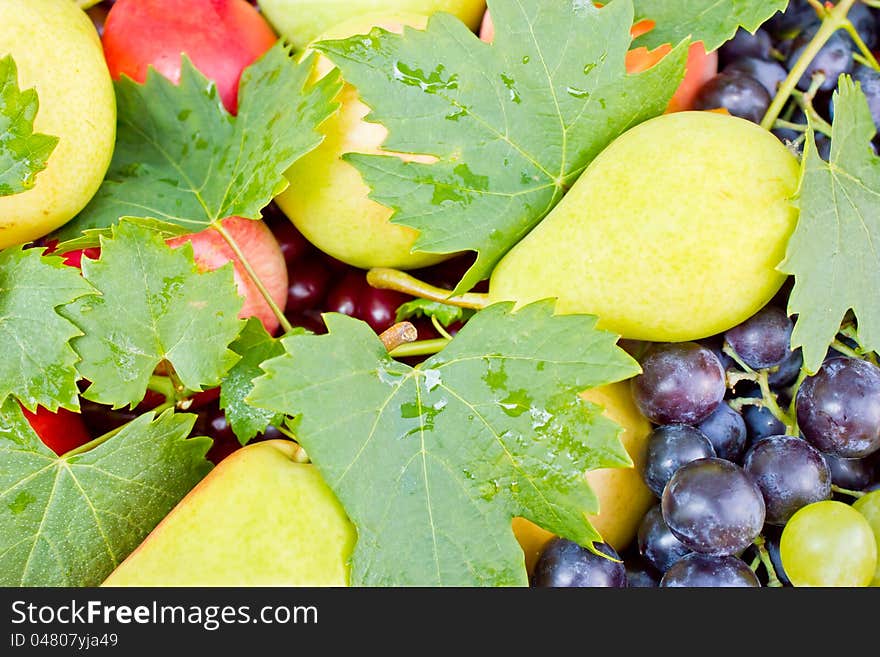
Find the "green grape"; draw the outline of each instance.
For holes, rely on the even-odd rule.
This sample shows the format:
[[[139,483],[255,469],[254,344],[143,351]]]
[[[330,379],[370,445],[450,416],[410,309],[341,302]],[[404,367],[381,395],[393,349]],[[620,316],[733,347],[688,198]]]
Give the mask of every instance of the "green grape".
[[[880,490],[876,490],[863,496],[854,503],[853,507],[863,515],[867,520],[873,531],[878,548],[878,553],[880,553]],[[878,557],[878,561],[873,580],[870,585],[873,587],[880,587],[880,557]]]
[[[877,542],[868,520],[851,506],[838,501],[821,501],[803,507],[793,515],[784,528],[781,539],[780,550],[783,568],[794,586],[856,587],[869,585],[876,574],[878,555]]]

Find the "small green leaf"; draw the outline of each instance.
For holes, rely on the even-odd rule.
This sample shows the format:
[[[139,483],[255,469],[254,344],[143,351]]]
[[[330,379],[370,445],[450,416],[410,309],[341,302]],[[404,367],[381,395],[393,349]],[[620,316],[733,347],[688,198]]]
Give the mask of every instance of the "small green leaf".
[[[61,258],[41,255],[40,249],[9,248],[0,252],[0,370],[0,402],[12,395],[32,412],[38,404],[54,411],[60,406],[73,410],[79,408],[76,364],[78,357],[69,342],[83,333],[57,311],[61,307],[95,291],[82,278],[77,270],[63,265]]]
[[[313,85],[308,84],[313,58],[297,64],[292,58],[288,46],[279,43],[244,72],[240,84],[241,101],[237,117],[229,116],[219,100],[214,86],[184,56],[179,86],[172,83],[152,69],[144,85],[140,85],[125,77],[116,83],[118,114],[117,142],[106,180],[87,207],[57,233],[61,241],[77,238],[85,230],[112,226],[123,216],[149,217],[197,232],[231,215],[259,220],[261,210],[289,184],[282,173],[300,157],[314,149],[322,139],[315,128],[336,109],[333,100],[339,88],[338,76],[330,75]]]
[[[113,231],[112,239],[102,239],[100,260],[83,259],[83,275],[100,294],[82,297],[62,312],[85,333],[73,341],[74,350],[83,358],[77,369],[91,384],[82,396],[117,408],[126,405],[134,406],[143,399],[151,373],[164,360],[171,364],[184,386],[193,391],[216,386],[239,357],[227,348],[239,333],[242,323],[237,317],[242,305],[233,277],[231,263],[213,272],[200,273],[194,263],[191,244],[172,250],[152,229],[123,221]]]
[[[880,198],[880,161],[870,146],[876,130],[866,98],[859,85],[847,76],[842,76],[833,98],[834,112],[830,158],[827,163],[818,156],[812,126],[808,130],[802,168],[802,179],[798,202],[800,214],[797,226],[789,242],[786,257],[778,269],[795,277],[795,284],[789,300],[788,312],[798,316],[791,340],[791,347],[803,346],[804,366],[810,372],[818,371],[848,309],[852,309],[858,319],[858,333],[863,346],[871,350],[880,350],[880,305],[876,302],[880,285],[880,218],[877,209]]]
[[[0,197],[19,193],[33,188],[38,173],[46,168],[49,157],[58,143],[57,137],[34,133],[33,126],[39,107],[39,103],[36,91],[32,89],[21,91],[18,85],[17,67],[11,56],[7,55],[0,60]]]
[[[661,45],[679,43],[682,39],[689,38],[693,41],[702,41],[709,53],[733,37],[740,26],[752,33],[774,14],[785,9],[789,0],[634,0],[636,21],[647,19],[654,21],[655,25],[652,30],[637,38],[634,45],[653,49]]]
[[[497,262],[554,208],[585,168],[611,141],[631,127],[663,113],[683,76],[688,47],[682,43],[654,67],[638,75],[627,75],[625,63],[633,17],[632,0],[615,0],[598,10],[589,2],[548,2],[544,0],[499,0],[489,3],[496,26],[496,41],[491,45],[481,42],[464,24],[448,14],[435,14],[425,31],[407,29],[402,36],[376,28],[370,35],[320,43],[316,47],[330,57],[372,110],[366,120],[384,125],[390,132],[382,148],[390,152],[427,154],[439,160],[433,164],[406,162],[395,156],[349,154],[346,158],[360,170],[376,201],[396,211],[391,222],[416,228],[420,233],[413,250],[432,253],[478,252],[477,260],[456,288],[464,292],[491,273]]]
[[[224,409],[226,419],[242,445],[246,444],[270,425],[280,426],[284,419],[282,414],[257,408],[244,401],[253,388],[253,381],[264,373],[260,366],[265,361],[283,354],[284,349],[280,342],[269,335],[259,320],[251,317],[246,324],[240,335],[230,346],[231,350],[240,355],[241,359],[232,367],[221,385],[220,406]],[[304,329],[296,328],[293,333],[298,335],[307,333]]]
[[[397,322],[412,318],[427,317],[435,317],[445,328],[456,322],[465,322],[474,314],[473,310],[467,309],[425,299],[415,299],[402,305],[397,309],[396,316]]]
[[[512,304],[497,304],[475,315],[444,351],[414,369],[392,359],[368,325],[340,314],[325,315],[329,335],[284,337],[285,354],[263,364],[266,375],[256,380],[250,403],[297,418],[295,434],[358,528],[358,541],[352,560],[352,583],[363,585],[526,585],[527,579],[522,552],[512,532],[511,519],[521,515],[557,534],[588,546],[601,539],[584,514],[597,511],[596,499],[584,476],[585,470],[632,465],[618,438],[620,428],[602,416],[599,408],[582,399],[578,392],[637,374],[639,366],[615,344],[615,336],[595,329],[595,317],[553,314],[552,302],[540,302],[511,313]]]
[[[195,421],[195,415],[174,415],[170,410],[155,419],[153,412],[140,416],[107,441],[82,454],[60,458],[40,441],[14,401],[8,400],[0,410],[0,525],[0,586],[97,586],[145,537],[178,502],[212,467],[204,457],[212,441],[206,438],[186,439]]]

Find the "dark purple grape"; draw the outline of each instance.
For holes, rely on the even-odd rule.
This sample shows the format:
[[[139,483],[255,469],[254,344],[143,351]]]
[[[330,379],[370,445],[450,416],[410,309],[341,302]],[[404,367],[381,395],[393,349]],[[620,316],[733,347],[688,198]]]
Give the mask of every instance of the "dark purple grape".
[[[360,311],[360,300],[368,287],[363,271],[352,270],[346,273],[331,289],[326,299],[325,310],[329,312],[334,312],[356,317]]]
[[[331,275],[320,258],[312,256],[299,259],[289,267],[289,281],[288,294],[285,312],[294,313],[299,313],[306,310],[318,308],[326,296],[328,291]]]
[[[744,57],[733,61],[724,67],[721,73],[736,75],[743,75],[751,77],[761,83],[767,91],[771,98],[776,95],[778,88],[787,77],[787,73],[784,67],[777,62],[751,57]]]
[[[877,71],[870,67],[858,65],[853,72],[853,76],[854,80],[860,83],[862,92],[864,93],[867,99],[872,118],[876,127],[880,128],[880,72]]]
[[[673,534],[687,547],[698,552],[715,555],[738,554],[751,544],[761,531],[765,517],[765,505],[760,489],[750,475],[737,465],[718,458],[706,458],[686,464],[675,473],[665,488],[661,502],[663,517]]]
[[[839,31],[833,34],[812,61],[797,84],[798,88],[805,92],[810,86],[814,75],[819,72],[825,74],[825,79],[819,89],[823,91],[830,91],[837,86],[838,79],[841,74],[849,73],[853,67],[853,44],[851,38]],[[787,61],[787,67],[790,71],[803,53],[812,36],[808,31],[796,40]]]
[[[742,361],[751,368],[755,370],[767,369],[781,364],[790,354],[790,339],[793,328],[793,323],[783,310],[774,306],[765,306],[754,315],[725,333],[725,339]]]
[[[759,28],[753,34],[740,27],[732,39],[723,44],[719,50],[719,56],[722,66],[744,57],[751,57],[767,60],[770,56],[772,45],[772,40],[766,30]]]
[[[733,409],[726,403],[722,403],[708,418],[698,425],[698,429],[706,436],[713,447],[716,455],[720,458],[734,462],[739,462],[745,452],[747,441],[747,430],[745,422],[741,414]]]
[[[875,478],[876,462],[876,454],[863,458],[852,459],[848,458],[842,458],[829,454],[822,454],[830,470],[832,482],[835,485],[848,490],[862,490],[871,485]]]
[[[786,429],[784,424],[778,419],[773,414],[768,408],[750,405],[743,408],[743,418],[746,425],[749,445],[753,444],[762,439],[771,436],[784,434]]]
[[[819,19],[815,10],[806,0],[791,0],[784,12],[774,14],[762,27],[770,34],[771,38],[778,40],[791,40],[803,32],[813,30],[819,25]]]
[[[366,286],[360,300],[357,317],[370,325],[378,335],[395,324],[397,308],[412,298],[396,291],[377,289]]]
[[[660,572],[664,572],[681,558],[692,551],[680,542],[671,531],[663,518],[660,504],[651,508],[643,518],[638,529],[637,540],[640,555],[649,563]]]
[[[766,510],[765,523],[784,526],[796,511],[809,504],[831,498],[831,473],[821,453],[801,438],[781,435],[765,438],[754,444],[746,454],[743,467],[755,480],[762,492]]]
[[[880,449],[880,368],[867,361],[850,358],[833,358],[826,361],[815,375],[807,378],[801,386],[797,396],[796,406],[798,423],[802,433],[810,443],[820,451],[844,458],[862,458]]]
[[[825,161],[830,161],[832,146],[830,137],[819,132],[815,137],[816,152],[821,159]]]
[[[660,587],[760,587],[760,582],[755,574],[746,563],[734,556],[712,556],[704,554],[692,553],[681,559],[666,572],[660,582]]]
[[[803,364],[802,350],[799,346],[798,348],[790,352],[783,362],[777,366],[769,369],[768,383],[772,389],[783,388],[790,385],[795,382],[799,374]]]
[[[595,554],[589,550],[569,540],[557,537],[550,540],[537,560],[531,584],[536,587],[626,587],[627,583],[625,566],[616,551],[609,545],[595,542],[594,547],[600,552],[610,557],[610,559]]]
[[[719,360],[712,351],[694,342],[659,345],[651,351],[641,363],[643,372],[632,380],[633,397],[642,414],[656,424],[696,424],[707,418],[717,407],[722,400],[726,391],[725,373]]]
[[[277,217],[273,214],[266,215],[266,221],[278,243],[286,262],[289,267],[303,257],[315,251],[313,246],[307,240],[285,216]]]
[[[730,73],[720,73],[706,82],[699,90],[694,102],[694,109],[703,110],[724,109],[730,114],[759,124],[771,104],[772,98],[762,83],[750,76]]]
[[[692,426],[683,424],[674,424],[656,427],[647,438],[646,454],[642,476],[647,486],[658,498],[662,495],[664,487],[675,472],[684,464],[698,459],[716,456],[715,451],[707,437],[698,429]]]
[[[639,558],[634,559],[626,559],[625,563],[627,582],[627,588],[653,588],[659,586],[660,576],[651,566]]]

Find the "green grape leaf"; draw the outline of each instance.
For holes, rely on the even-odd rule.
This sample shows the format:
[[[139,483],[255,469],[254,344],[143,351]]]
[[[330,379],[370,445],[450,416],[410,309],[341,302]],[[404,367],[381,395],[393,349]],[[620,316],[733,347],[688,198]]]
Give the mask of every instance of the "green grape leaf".
[[[240,85],[240,105],[237,117],[229,116],[219,100],[215,88],[184,56],[180,84],[176,86],[152,69],[143,86],[123,77],[116,85],[118,113],[117,144],[106,179],[88,206],[73,220],[60,229],[57,235],[61,241],[77,238],[84,230],[111,226],[124,216],[147,217],[182,226],[194,233],[231,215],[259,220],[261,210],[289,184],[282,173],[300,157],[315,148],[322,140],[315,128],[337,108],[333,101],[340,84],[335,74],[309,86],[311,60],[298,64],[291,57],[288,47],[279,43],[243,73]]]
[[[653,49],[664,44],[675,44],[686,38],[696,41],[702,41],[707,50],[711,52],[733,37],[740,26],[753,33],[774,14],[785,9],[790,0],[634,0],[636,21],[647,19],[656,23],[653,29],[637,38],[634,45]]]
[[[257,379],[249,400],[255,405],[294,416],[297,437],[357,527],[358,540],[352,559],[352,582],[361,585],[526,585],[524,557],[511,529],[512,517],[525,517],[551,531],[587,546],[601,539],[584,514],[597,511],[597,501],[583,474],[590,469],[632,465],[619,440],[620,429],[577,393],[585,389],[628,378],[639,371],[637,363],[615,344],[615,336],[596,329],[594,316],[554,315],[552,301],[534,303],[512,313],[512,304],[496,304],[474,315],[445,350],[414,368],[393,360],[368,325],[343,315],[325,314],[328,335],[284,337],[285,354],[263,364],[266,375]]]
[[[474,315],[473,310],[450,305],[425,299],[415,299],[401,305],[396,312],[396,322],[412,318],[427,317],[434,317],[445,327],[456,322],[464,322]]]
[[[817,151],[812,127],[808,128],[798,200],[800,212],[797,226],[789,242],[786,257],[778,269],[796,277],[787,311],[798,316],[791,340],[791,348],[803,347],[804,367],[811,372],[817,371],[838,331],[845,315],[850,308],[857,318],[859,338],[863,346],[871,350],[880,350],[880,307],[877,302],[877,291],[880,287],[880,216],[876,213],[880,199],[880,161],[870,146],[876,130],[867,101],[858,84],[846,75],[840,79],[833,101],[835,109],[829,162],[822,161]]]
[[[69,341],[83,333],[60,313],[57,309],[95,291],[75,269],[64,265],[61,258],[41,255],[41,249],[10,248],[0,252],[0,368],[0,402],[12,395],[32,412],[38,404],[54,411],[60,406],[72,410],[79,409],[76,362],[78,358]]]
[[[10,54],[0,59],[0,197],[20,193],[30,189],[34,186],[37,174],[46,168],[49,157],[58,143],[57,137],[34,133],[33,126],[39,107],[37,92],[33,89],[21,91],[18,85],[17,67]]]
[[[80,454],[59,457],[40,441],[15,403],[8,399],[0,411],[0,508],[0,586],[97,586],[146,536],[192,487],[212,468],[204,456],[212,442],[207,438],[187,439],[196,417],[167,411],[157,418],[150,412],[138,417],[113,437]]]
[[[238,338],[230,345],[230,349],[241,356],[240,360],[231,368],[221,386],[220,405],[230,426],[242,445],[246,444],[270,425],[280,426],[284,419],[282,414],[257,408],[246,402],[246,398],[253,389],[253,381],[264,373],[260,366],[265,361],[283,354],[284,348],[279,341],[270,336],[258,319],[250,318]],[[296,327],[292,334],[305,334],[306,330]]]
[[[83,360],[78,367],[80,374],[91,383],[82,396],[117,408],[126,405],[133,407],[143,399],[150,377],[161,362],[168,361],[185,387],[194,392],[218,385],[239,356],[227,348],[240,332],[242,324],[237,315],[242,306],[233,277],[231,263],[211,272],[199,273],[193,259],[190,243],[173,250],[149,228],[123,221],[113,229],[113,238],[101,240],[101,257],[97,260],[83,259],[82,274],[100,294],[81,298],[64,309],[62,313],[81,329],[84,335],[73,340],[73,347]]]
[[[443,12],[432,17],[425,32],[408,28],[401,36],[376,28],[369,35],[319,43],[316,47],[329,56],[371,109],[367,120],[384,125],[390,132],[382,147],[389,152],[422,154],[438,158],[434,164],[409,162],[393,155],[346,154],[372,189],[372,198],[395,211],[392,222],[416,228],[420,233],[413,250],[433,253],[478,252],[477,260],[456,288],[460,293],[489,275],[498,261],[550,212],[589,163],[615,138],[633,126],[662,113],[683,77],[687,48],[683,42],[654,67],[637,75],[627,75],[625,63],[633,17],[632,0],[615,0],[601,9],[582,1],[489,0],[497,37],[492,45],[483,43],[458,20]]]

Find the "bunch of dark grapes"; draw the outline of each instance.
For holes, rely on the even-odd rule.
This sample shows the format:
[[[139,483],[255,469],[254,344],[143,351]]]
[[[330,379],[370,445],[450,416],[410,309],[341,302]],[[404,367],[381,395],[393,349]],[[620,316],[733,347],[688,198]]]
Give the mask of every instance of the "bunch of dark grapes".
[[[753,34],[742,29],[719,50],[719,74],[704,84],[697,96],[695,109],[725,109],[731,114],[757,123],[761,122],[782,83],[799,60],[822,23],[815,9],[805,0],[792,0],[785,12],[776,14]],[[827,123],[833,118],[832,96],[841,74],[848,74],[858,81],[867,97],[875,123],[880,127],[880,72],[863,63],[864,57],[854,39],[842,29],[834,33],[813,59],[796,85],[799,92],[808,92],[815,79],[817,87],[808,107]],[[773,131],[780,139],[796,148],[802,148],[804,130],[807,123],[804,97],[795,95],[785,106]],[[880,11],[857,2],[848,13],[848,17],[865,46],[872,51],[880,45]],[[830,137],[820,128],[815,136],[820,156],[827,159],[830,153]]]

